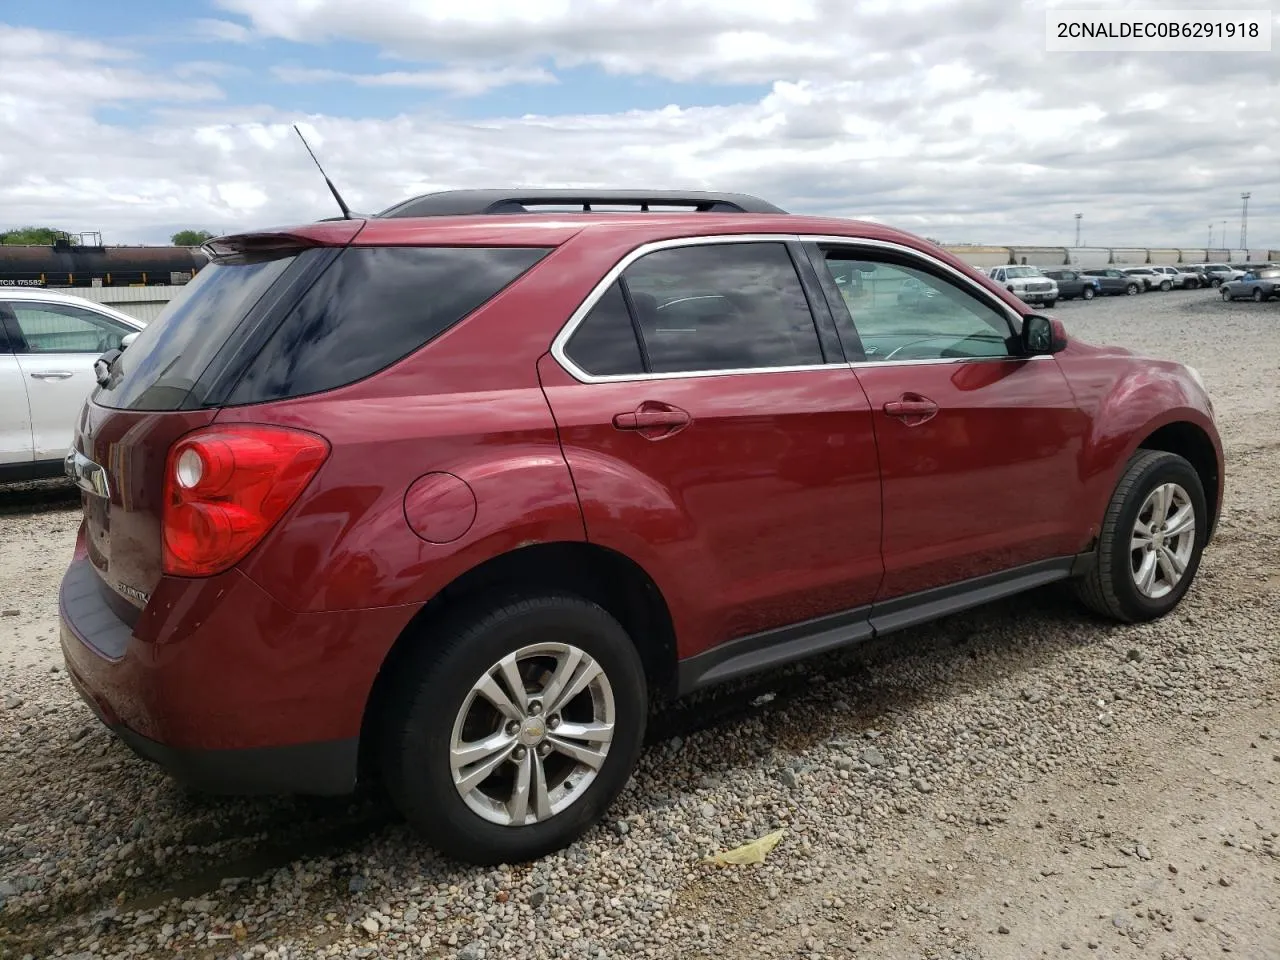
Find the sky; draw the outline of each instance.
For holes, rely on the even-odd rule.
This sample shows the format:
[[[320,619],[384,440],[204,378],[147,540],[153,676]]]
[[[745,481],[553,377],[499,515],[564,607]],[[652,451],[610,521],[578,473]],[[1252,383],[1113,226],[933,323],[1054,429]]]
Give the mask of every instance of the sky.
[[[290,126],[297,122],[353,210],[373,213],[411,195],[458,187],[559,186],[711,189],[753,193],[794,212],[866,218],[948,242],[1072,244],[1079,212],[1085,245],[1200,246],[1240,241],[1241,191],[1249,191],[1249,247],[1280,248],[1280,46],[1267,53],[1047,53],[1044,3],[1033,0],[275,0],[0,0],[0,229],[30,224],[101,233],[106,243],[164,243],[179,228],[225,233],[332,217],[338,210]],[[1273,33],[1280,37],[1280,2],[1171,0],[1149,3],[1047,0],[1070,8],[1274,8]]]

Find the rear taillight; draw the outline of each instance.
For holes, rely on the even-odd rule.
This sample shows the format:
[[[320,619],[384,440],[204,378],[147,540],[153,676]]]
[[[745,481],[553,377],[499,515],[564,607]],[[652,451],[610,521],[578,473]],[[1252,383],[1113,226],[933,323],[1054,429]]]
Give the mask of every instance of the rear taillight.
[[[163,522],[163,572],[181,576],[208,576],[222,571],[239,561],[256,545],[301,493],[329,454],[329,443],[315,434],[275,425],[212,426],[184,436],[170,449],[166,465]]]

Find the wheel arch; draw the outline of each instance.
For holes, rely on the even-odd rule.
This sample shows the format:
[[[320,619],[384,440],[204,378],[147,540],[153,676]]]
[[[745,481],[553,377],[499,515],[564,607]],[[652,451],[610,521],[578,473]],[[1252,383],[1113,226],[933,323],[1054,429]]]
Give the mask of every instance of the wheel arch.
[[[1191,463],[1202,483],[1210,513],[1206,536],[1206,542],[1212,538],[1220,514],[1222,479],[1216,447],[1208,434],[1201,426],[1187,420],[1177,420],[1158,427],[1139,442],[1137,449],[1154,450],[1177,454]]]
[[[429,643],[432,624],[486,595],[521,592],[568,592],[597,603],[617,619],[631,637],[641,657],[651,695],[668,696],[675,691],[677,652],[673,621],[667,602],[651,576],[638,563],[618,551],[588,542],[562,541],[522,546],[493,557],[459,575],[422,606],[396,638],[380,665],[365,705],[360,737],[360,766],[368,772],[376,751],[373,747],[382,721],[390,680],[407,657],[423,643]]]

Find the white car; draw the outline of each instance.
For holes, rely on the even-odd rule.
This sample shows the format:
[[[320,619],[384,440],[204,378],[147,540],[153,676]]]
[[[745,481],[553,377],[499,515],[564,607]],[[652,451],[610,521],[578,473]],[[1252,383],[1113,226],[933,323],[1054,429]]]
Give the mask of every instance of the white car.
[[[1008,265],[990,268],[988,274],[991,279],[1003,285],[1016,296],[1027,303],[1042,304],[1051,309],[1059,298],[1059,288],[1054,280],[1045,276],[1036,266],[1020,265]]]
[[[1156,273],[1162,274],[1168,278],[1173,288],[1188,289],[1198,288],[1202,283],[1199,274],[1193,271],[1185,271],[1171,265],[1153,265],[1149,268]]]
[[[138,320],[112,308],[78,297],[42,288],[0,287],[0,483],[62,475],[64,457],[71,445],[76,421],[87,397],[97,383],[93,363],[107,350],[123,349],[145,325]]]

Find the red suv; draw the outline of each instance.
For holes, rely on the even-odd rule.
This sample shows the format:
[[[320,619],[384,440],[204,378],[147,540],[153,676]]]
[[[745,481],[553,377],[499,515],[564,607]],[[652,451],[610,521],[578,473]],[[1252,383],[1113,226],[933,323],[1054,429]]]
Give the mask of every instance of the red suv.
[[[796,215],[743,195],[454,191],[412,199],[382,214],[218,238],[212,261],[128,349],[99,361],[99,386],[84,406],[66,468],[83,489],[84,522],[60,594],[67,673],[90,706],[132,748],[200,790],[347,793],[362,774],[379,776],[403,814],[442,852],[477,863],[522,861],[567,845],[599,819],[631,775],[653,695],[677,695],[899,629],[1046,583],[1071,580],[1094,611],[1130,623],[1166,615],[1188,591],[1223,502],[1223,457],[1209,396],[1190,367],[1070,340],[1062,327],[930,242],[877,224]]]

